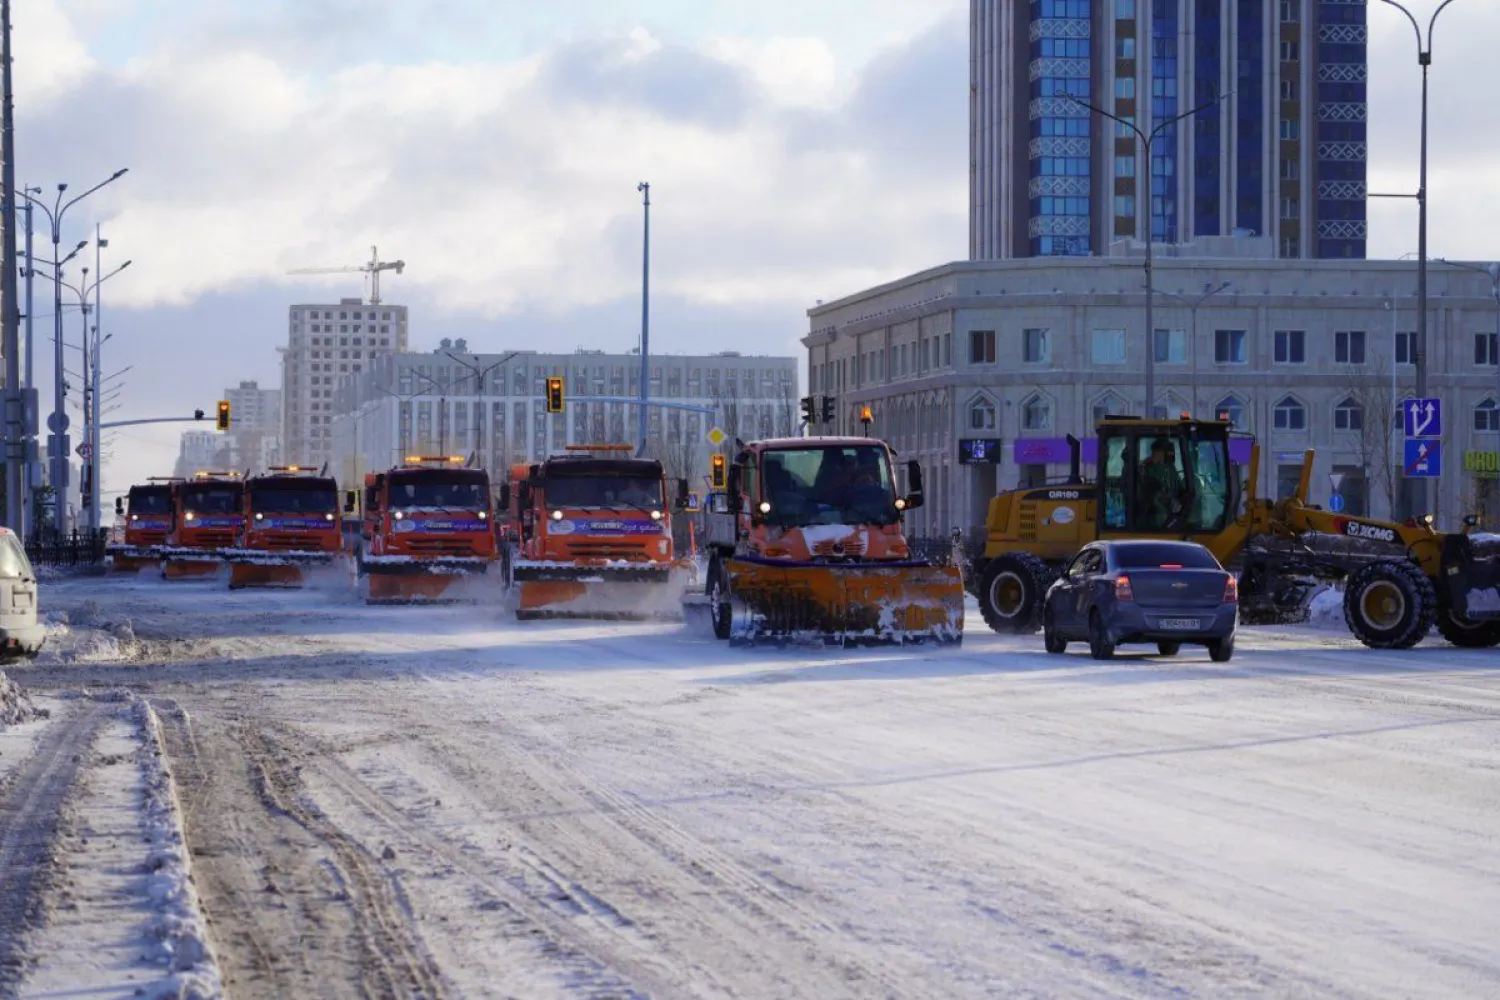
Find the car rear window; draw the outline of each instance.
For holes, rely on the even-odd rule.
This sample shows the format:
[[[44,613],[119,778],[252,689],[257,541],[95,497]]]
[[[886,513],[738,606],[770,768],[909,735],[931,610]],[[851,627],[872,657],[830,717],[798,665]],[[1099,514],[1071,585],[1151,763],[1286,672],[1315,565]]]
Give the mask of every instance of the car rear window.
[[[31,578],[33,574],[24,550],[13,535],[0,536],[0,578],[14,579],[19,578]]]
[[[1194,569],[1219,569],[1219,565],[1210,552],[1201,546],[1176,543],[1121,545],[1113,548],[1113,560],[1118,567],[1128,569],[1142,569],[1169,566]]]

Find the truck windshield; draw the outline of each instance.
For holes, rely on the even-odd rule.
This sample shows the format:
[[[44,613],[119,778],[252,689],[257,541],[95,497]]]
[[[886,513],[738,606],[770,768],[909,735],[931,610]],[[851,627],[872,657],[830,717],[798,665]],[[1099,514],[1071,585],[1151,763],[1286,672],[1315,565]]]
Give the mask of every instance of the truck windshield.
[[[823,524],[893,524],[898,518],[887,450],[876,444],[796,449],[780,449],[764,452],[761,499],[771,505],[766,517],[770,522],[790,527]]]
[[[338,511],[338,498],[335,491],[320,489],[260,488],[251,490],[251,509],[258,512],[275,513],[328,513]]]
[[[406,481],[395,480],[389,485],[390,507],[396,509],[431,507],[450,509],[454,508],[484,510],[488,509],[487,489],[483,484],[472,482]]]
[[[565,476],[548,478],[543,485],[548,508],[602,508],[616,506],[656,509],[662,508],[662,483],[654,478],[630,476]]]
[[[129,493],[128,503],[130,514],[162,514],[170,511],[170,490],[137,491],[133,490]]]
[[[222,513],[232,513],[238,511],[241,498],[241,490],[232,486],[218,488],[190,488],[184,492],[184,509],[197,512]]]

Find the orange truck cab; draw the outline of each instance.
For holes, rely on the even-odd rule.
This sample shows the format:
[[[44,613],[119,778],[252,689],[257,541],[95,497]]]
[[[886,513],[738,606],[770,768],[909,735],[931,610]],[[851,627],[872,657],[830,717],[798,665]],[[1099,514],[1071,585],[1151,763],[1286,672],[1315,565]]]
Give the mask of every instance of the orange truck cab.
[[[365,508],[358,558],[359,573],[369,581],[369,602],[384,603],[439,599],[458,578],[487,572],[489,564],[497,557],[489,477],[485,470],[461,467],[462,458],[410,458],[400,467],[366,477]]]
[[[171,523],[172,499],[171,479],[152,479],[147,484],[132,486],[124,498],[116,497],[116,515],[123,520],[123,539],[106,547],[113,569],[118,572],[132,572],[159,565],[161,558],[161,546],[165,544]]]
[[[224,552],[231,568],[229,585],[232,589],[261,586],[297,587],[303,585],[306,568],[331,565],[342,553],[343,540],[338,487],[334,479],[317,474],[313,469],[295,466],[280,466],[246,480],[243,492],[243,527],[238,546]]]
[[[676,481],[675,497],[669,498],[662,463],[653,459],[628,457],[629,445],[582,445],[537,464],[514,466],[509,484],[501,490],[509,512],[502,563],[507,585],[515,591],[515,611],[520,618],[565,615],[575,617],[649,617],[680,614],[679,599],[690,568],[675,557],[671,511],[687,505],[687,481]]]
[[[164,560],[161,573],[168,579],[214,575],[222,561],[224,551],[236,547],[243,527],[242,499],[243,481],[241,474],[232,472],[197,472],[191,479],[174,482],[171,487],[171,512],[167,538],[161,549]]]

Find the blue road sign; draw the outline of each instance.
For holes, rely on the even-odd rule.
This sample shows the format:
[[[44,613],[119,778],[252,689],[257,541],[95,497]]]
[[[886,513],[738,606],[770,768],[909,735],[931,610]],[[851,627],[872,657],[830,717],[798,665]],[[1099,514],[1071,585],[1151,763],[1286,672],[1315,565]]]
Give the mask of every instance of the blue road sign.
[[[1341,493],[1336,492],[1331,494],[1329,504],[1329,509],[1335,513],[1340,513],[1344,511],[1345,507],[1345,502]]]
[[[1404,436],[1408,438],[1437,438],[1442,436],[1442,424],[1441,401],[1437,398],[1408,398],[1402,404]]]
[[[1435,441],[1407,439],[1404,443],[1404,475],[1409,478],[1435,478],[1441,476],[1441,442]]]

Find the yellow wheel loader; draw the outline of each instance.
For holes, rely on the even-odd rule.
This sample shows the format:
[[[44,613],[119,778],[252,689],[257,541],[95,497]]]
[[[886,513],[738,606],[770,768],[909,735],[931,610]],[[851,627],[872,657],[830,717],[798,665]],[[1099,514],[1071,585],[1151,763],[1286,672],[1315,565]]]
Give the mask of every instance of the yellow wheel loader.
[[[1446,639],[1457,646],[1486,647],[1500,643],[1500,536],[1472,531],[1477,519],[1467,517],[1464,533],[1437,533],[1429,516],[1401,524],[1334,513],[1307,502],[1313,454],[1307,450],[1295,495],[1276,501],[1256,497],[1259,448],[1248,435],[1234,435],[1249,444],[1248,474],[1244,487],[1230,457],[1232,430],[1227,422],[1189,419],[1157,420],[1106,416],[1097,429],[1097,469],[1092,483],[1081,477],[1080,442],[1070,437],[1072,468],[1066,483],[999,493],[989,504],[983,556],[975,561],[972,583],[984,621],[999,633],[1029,633],[1041,627],[1045,591],[1081,546],[1094,539],[1176,539],[1196,541],[1210,549],[1222,564],[1239,566],[1241,614],[1249,619],[1295,620],[1313,589],[1322,581],[1343,582],[1345,619],[1352,633],[1369,647],[1399,649],[1420,643],[1434,624]]]

